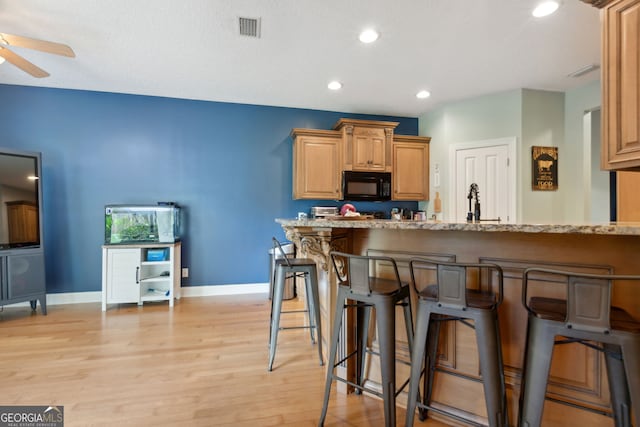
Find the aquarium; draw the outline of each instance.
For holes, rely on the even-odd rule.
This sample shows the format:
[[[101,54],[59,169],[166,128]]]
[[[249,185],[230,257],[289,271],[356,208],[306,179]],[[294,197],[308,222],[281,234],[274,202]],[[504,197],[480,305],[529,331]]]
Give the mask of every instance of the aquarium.
[[[181,230],[181,208],[173,203],[163,203],[156,205],[105,205],[105,244],[162,243],[171,243],[180,240]]]

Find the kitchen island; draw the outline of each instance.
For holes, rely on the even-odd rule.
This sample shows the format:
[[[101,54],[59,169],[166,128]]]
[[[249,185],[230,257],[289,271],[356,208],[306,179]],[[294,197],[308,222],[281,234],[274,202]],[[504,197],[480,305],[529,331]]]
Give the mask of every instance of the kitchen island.
[[[320,296],[323,325],[323,341],[327,342],[336,293],[336,278],[328,257],[331,249],[353,253],[391,256],[397,260],[402,280],[409,282],[408,259],[419,256],[436,258],[452,255],[460,262],[489,262],[499,264],[504,270],[504,301],[499,311],[501,333],[511,424],[515,425],[528,313],[521,305],[522,271],[531,266],[579,271],[593,273],[640,274],[640,224],[547,224],[455,223],[435,221],[349,220],[337,218],[299,220],[277,219],[288,239],[295,243],[301,256],[315,259],[319,267]],[[594,350],[578,344],[555,346],[547,397],[589,406],[598,411],[608,412],[609,395],[603,357]],[[433,398],[438,406],[475,422],[486,423],[482,385],[453,375],[437,374]],[[447,322],[440,339],[438,355],[441,371],[480,376],[473,330],[456,322]],[[546,401],[543,425],[567,425],[600,426],[613,425],[612,418]],[[615,288],[612,295],[613,303],[628,310],[636,319],[640,317],[640,289],[631,282]],[[398,314],[397,353],[400,359],[409,361],[409,354],[403,331],[402,316]],[[372,356],[368,378],[374,387],[378,378],[377,360]],[[398,364],[398,383],[409,375],[406,366]],[[558,286],[544,290],[550,295],[558,295]],[[346,334],[351,336],[352,319],[347,319]],[[352,367],[344,366],[345,374],[350,375]],[[385,266],[380,266],[378,274],[385,275]],[[375,333],[372,337],[375,348]]]

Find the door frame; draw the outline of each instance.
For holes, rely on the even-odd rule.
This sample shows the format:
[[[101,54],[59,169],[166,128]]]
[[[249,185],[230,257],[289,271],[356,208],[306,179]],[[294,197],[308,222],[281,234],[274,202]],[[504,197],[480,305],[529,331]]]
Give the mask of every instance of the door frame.
[[[456,159],[458,151],[480,148],[486,148],[494,146],[507,146],[508,168],[507,174],[508,178],[508,216],[509,220],[503,220],[503,222],[516,223],[519,219],[517,195],[518,160],[517,153],[517,136],[500,138],[454,143],[449,145],[449,186],[450,190],[449,205],[447,217],[450,221],[455,220],[455,196],[456,190],[457,164]]]

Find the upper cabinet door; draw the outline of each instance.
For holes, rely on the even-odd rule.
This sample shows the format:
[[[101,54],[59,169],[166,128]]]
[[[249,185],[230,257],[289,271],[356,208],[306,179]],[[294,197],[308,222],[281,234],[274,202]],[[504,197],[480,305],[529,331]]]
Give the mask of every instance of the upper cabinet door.
[[[342,142],[340,132],[304,129],[294,129],[292,133],[294,140],[293,177],[293,199],[317,199],[340,200],[342,195],[341,186],[342,164]]]
[[[372,129],[356,127],[353,133],[353,170],[376,171],[385,171],[386,164],[385,161],[385,133],[384,129]]]
[[[411,136],[407,136],[395,135],[393,143],[393,166],[392,183],[393,191],[392,200],[421,201],[429,200],[429,137]]]
[[[603,169],[620,170],[640,170],[640,0],[621,0],[610,3],[603,11],[603,61],[602,79],[603,93],[603,120],[601,161]]]
[[[392,172],[392,163],[391,147],[395,128],[398,126],[399,122],[374,121],[342,118],[334,126],[334,130],[342,132],[343,152],[343,168],[347,171],[365,171]]]

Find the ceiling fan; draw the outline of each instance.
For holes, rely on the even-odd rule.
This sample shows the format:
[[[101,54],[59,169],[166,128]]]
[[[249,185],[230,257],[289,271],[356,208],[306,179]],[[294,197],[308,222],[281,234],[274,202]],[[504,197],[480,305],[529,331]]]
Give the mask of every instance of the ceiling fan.
[[[21,56],[9,50],[7,46],[13,46],[37,50],[47,53],[70,57],[75,57],[74,51],[68,46],[63,44],[4,33],[0,33],[0,59],[2,58],[36,78],[42,78],[51,75],[45,71]]]

